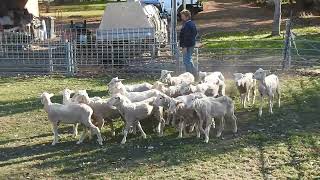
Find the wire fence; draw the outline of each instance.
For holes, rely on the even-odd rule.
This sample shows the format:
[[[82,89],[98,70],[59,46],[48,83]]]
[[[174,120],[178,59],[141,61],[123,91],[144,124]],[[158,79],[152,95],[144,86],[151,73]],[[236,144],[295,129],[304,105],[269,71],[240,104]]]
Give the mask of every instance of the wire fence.
[[[105,31],[82,29],[69,29],[59,32],[55,38],[42,41],[31,36],[25,33],[16,33],[0,32],[0,69],[1,75],[22,74],[62,74],[73,75],[87,73],[158,73],[161,69],[176,70],[183,71],[183,65],[181,55],[179,59],[172,55],[171,50],[172,44],[168,43],[167,39],[160,38],[152,28],[144,28],[140,29],[116,29]],[[247,41],[209,41],[207,45],[203,47],[195,48],[194,56],[194,60],[199,70],[206,71],[252,71],[260,67],[267,69],[283,69],[284,55],[287,50],[286,45],[284,40],[263,40],[255,41],[249,40]],[[291,64],[291,68],[298,68],[305,67],[320,66],[320,41],[307,40],[296,36],[291,42],[290,50]]]

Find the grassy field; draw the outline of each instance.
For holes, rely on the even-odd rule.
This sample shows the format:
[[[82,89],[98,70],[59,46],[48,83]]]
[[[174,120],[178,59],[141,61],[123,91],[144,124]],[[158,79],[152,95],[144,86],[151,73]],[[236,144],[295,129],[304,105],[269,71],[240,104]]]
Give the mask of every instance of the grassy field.
[[[56,5],[51,6],[50,9],[49,13],[46,13],[45,10],[45,6],[43,5],[40,6],[40,10],[42,15],[47,16],[58,16],[57,11],[60,11],[61,13],[60,15],[64,18],[66,18],[74,16],[80,16],[84,18],[95,17],[101,17],[103,14],[104,10],[106,6],[106,3],[100,3],[95,3],[91,4],[85,3],[76,4]]]
[[[284,43],[283,42],[283,37],[270,37],[270,30],[253,30],[255,31],[233,32],[220,32],[207,34],[202,36],[202,41],[205,45],[204,48],[228,48],[232,47],[239,48],[246,48],[250,49],[257,48],[282,48]],[[296,40],[303,40],[320,41],[320,27],[316,26],[309,27],[302,27],[294,28],[293,31],[297,36]],[[299,42],[298,42],[297,45],[304,44]],[[320,47],[319,43],[316,45]],[[282,32],[283,35],[286,32]]]
[[[173,129],[166,129],[164,137],[157,137],[150,128],[146,128],[148,137],[145,141],[138,136],[130,135],[126,145],[120,145],[121,135],[111,138],[108,127],[104,128],[102,133],[105,138],[104,146],[100,146],[94,141],[86,141],[81,145],[75,145],[77,139],[71,138],[71,126],[61,126],[59,131],[62,137],[60,143],[55,146],[51,146],[52,136],[51,129],[45,113],[38,97],[43,91],[49,91],[56,94],[64,88],[79,89],[88,89],[90,96],[107,96],[105,82],[109,81],[109,77],[90,78],[36,77],[0,78],[0,179],[51,179],[62,178],[137,179],[247,179],[277,178],[282,179],[311,179],[320,177],[320,133],[320,112],[320,78],[315,78],[281,74],[283,105],[279,110],[276,106],[274,115],[269,115],[264,108],[264,114],[261,119],[257,119],[257,105],[246,109],[240,108],[237,93],[232,82],[228,80],[227,94],[234,98],[237,106],[236,113],[239,120],[239,137],[233,138],[227,125],[223,140],[216,139],[213,134],[209,143],[205,144],[191,135],[179,140]],[[126,83],[141,81],[141,79],[128,78]],[[57,95],[53,98],[53,102],[61,102],[61,96]],[[122,123],[118,122],[116,132],[120,131]],[[154,81],[152,77],[146,78],[150,82]],[[148,127],[146,122],[142,122],[143,127]]]

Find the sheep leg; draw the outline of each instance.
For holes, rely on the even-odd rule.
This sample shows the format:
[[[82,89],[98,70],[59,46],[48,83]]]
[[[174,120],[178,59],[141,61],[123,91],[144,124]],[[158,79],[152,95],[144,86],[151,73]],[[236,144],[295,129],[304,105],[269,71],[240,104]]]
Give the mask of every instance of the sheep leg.
[[[189,133],[192,133],[194,131],[196,124],[195,122],[193,125],[192,124],[189,130]]]
[[[280,109],[281,105],[281,101],[280,103],[281,99],[281,93],[280,95],[281,91],[280,93],[280,88],[277,88],[276,90],[278,97],[278,106]]]
[[[252,91],[252,105],[254,105],[255,104],[256,92],[255,88],[253,88]]]
[[[157,132],[160,137],[163,136],[163,133],[165,125],[166,124],[164,119],[162,119],[159,123],[157,127]]]
[[[56,145],[54,144],[58,143],[59,138],[58,131],[58,124],[56,123],[52,123],[52,129],[54,137],[52,144],[52,145]]]
[[[146,134],[142,128],[142,127],[139,121],[137,122],[137,126],[139,130],[140,131],[143,138],[144,139],[146,139]]]
[[[246,100],[249,104],[250,102],[250,96],[251,90],[249,89],[247,93],[246,91]]]
[[[211,126],[212,124],[211,119],[213,118],[208,118],[208,120],[206,124],[205,135],[205,141],[203,142],[208,143],[209,142],[209,138]]]
[[[172,126],[175,127],[176,119],[176,117],[173,113],[172,115]]]
[[[273,114],[273,99],[274,95],[270,95],[272,96],[269,96],[269,113],[272,114]]]
[[[96,117],[95,121],[96,119],[96,127],[97,127],[101,130],[104,125],[104,119],[101,117]]]
[[[232,122],[231,121],[232,125],[232,129],[233,127],[232,131],[235,135],[237,132],[237,117],[233,114],[231,118]]]
[[[76,137],[78,134],[78,125],[80,124],[77,123],[73,125],[73,137]]]
[[[116,135],[114,126],[112,121],[111,119],[110,124],[111,132],[112,136],[115,136]]]
[[[126,142],[126,140],[128,133],[133,121],[126,121],[125,127],[123,131],[123,138],[121,142],[121,144],[125,144]]]
[[[84,122],[83,124],[86,128],[84,129],[90,129],[90,135],[91,137],[93,133],[94,134],[97,136],[97,140],[100,146],[101,144],[102,146],[102,141],[103,141],[99,128],[96,126],[91,122],[91,118],[89,118],[88,121]],[[85,130],[85,134],[82,135],[84,136],[83,139],[87,133],[87,130]]]
[[[216,137],[218,137],[218,139],[221,135],[224,129],[224,123],[225,125],[224,121],[224,117],[220,117],[222,118],[218,118],[220,119],[220,123],[218,131]]]
[[[197,137],[198,138],[202,137],[201,136],[199,125],[198,123],[195,128]]]
[[[184,123],[182,120],[179,122],[179,133],[178,138],[182,138],[183,137]]]
[[[259,113],[259,117],[263,116],[262,115],[263,99],[263,97],[264,96],[260,95],[260,102]]]
[[[225,85],[222,85],[221,88],[221,95],[224,96],[225,96]]]
[[[102,145],[103,140],[101,134],[101,133],[98,127],[97,127],[93,125],[90,127],[90,129],[95,135],[96,133],[98,143],[100,144],[98,145]]]
[[[87,130],[88,130],[85,126],[83,133],[82,131],[82,136],[81,134],[79,141],[75,144],[81,144],[84,140],[87,135]]]

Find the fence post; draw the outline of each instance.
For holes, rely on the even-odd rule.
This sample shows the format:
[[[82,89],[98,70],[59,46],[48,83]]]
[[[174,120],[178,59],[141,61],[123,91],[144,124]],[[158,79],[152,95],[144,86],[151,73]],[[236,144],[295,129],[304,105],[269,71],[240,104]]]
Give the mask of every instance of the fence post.
[[[49,50],[48,48],[49,52],[49,72],[52,73],[53,71],[53,62],[52,49],[51,44],[52,43],[48,42],[49,45],[48,46]]]
[[[72,47],[70,42],[68,42],[66,43],[67,59],[67,75],[69,76],[73,76],[74,74],[74,68],[75,70],[74,65],[73,52]]]
[[[285,36],[284,53],[284,57],[282,67],[283,70],[286,70],[290,69],[291,63],[291,57],[292,59],[291,54],[292,41],[291,24],[291,20],[287,20],[286,23],[286,32]]]

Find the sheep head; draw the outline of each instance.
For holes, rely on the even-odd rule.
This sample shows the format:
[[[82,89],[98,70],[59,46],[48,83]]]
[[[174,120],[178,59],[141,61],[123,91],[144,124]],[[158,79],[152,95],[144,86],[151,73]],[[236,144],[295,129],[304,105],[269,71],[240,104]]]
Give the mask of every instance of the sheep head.
[[[193,90],[191,89],[192,87],[191,88],[192,84],[182,83],[182,84],[179,90],[180,94],[184,95],[189,93]]]
[[[159,93],[156,98],[154,102],[153,101],[153,105],[158,107],[161,106],[165,106],[166,105],[166,101],[165,103],[167,97],[165,97],[167,96],[161,93]]]
[[[49,99],[55,95],[52,93],[44,92],[40,95],[41,101],[41,102],[43,105],[46,101],[47,102],[51,100]]]
[[[60,92],[60,94],[65,96],[70,97],[71,93],[72,94],[76,92],[73,90],[71,90],[67,88],[65,89],[64,90]]]
[[[253,75],[253,79],[260,80],[264,80],[268,73],[269,75],[271,73],[270,70],[264,70],[261,68],[259,68]]]
[[[171,98],[169,105],[169,109],[167,110],[171,113],[176,113],[177,107],[181,104],[183,104],[183,102],[178,100],[172,99]]]

